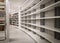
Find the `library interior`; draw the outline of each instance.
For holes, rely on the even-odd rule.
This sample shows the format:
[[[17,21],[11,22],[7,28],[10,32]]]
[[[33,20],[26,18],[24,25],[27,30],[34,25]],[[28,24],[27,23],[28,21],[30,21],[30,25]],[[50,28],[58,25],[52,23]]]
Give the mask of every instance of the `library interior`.
[[[60,43],[60,0],[0,0],[0,43]]]

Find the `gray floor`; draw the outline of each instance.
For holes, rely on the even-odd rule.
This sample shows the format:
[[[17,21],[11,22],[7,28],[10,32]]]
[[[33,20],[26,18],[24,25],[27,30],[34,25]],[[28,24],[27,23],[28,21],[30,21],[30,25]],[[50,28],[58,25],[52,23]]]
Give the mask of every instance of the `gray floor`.
[[[18,29],[17,30],[15,26],[11,26],[10,29],[10,38],[9,43],[35,43],[35,41],[30,37],[22,31]]]

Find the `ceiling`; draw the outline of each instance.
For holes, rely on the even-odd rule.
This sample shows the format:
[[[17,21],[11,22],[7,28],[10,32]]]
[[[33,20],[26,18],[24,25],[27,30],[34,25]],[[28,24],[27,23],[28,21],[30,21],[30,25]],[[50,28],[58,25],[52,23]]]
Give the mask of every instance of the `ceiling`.
[[[27,0],[9,0],[10,6],[10,10],[11,14],[13,12],[19,11],[18,10],[21,5],[23,5],[23,3]]]
[[[9,0],[10,2],[22,4],[27,0]]]

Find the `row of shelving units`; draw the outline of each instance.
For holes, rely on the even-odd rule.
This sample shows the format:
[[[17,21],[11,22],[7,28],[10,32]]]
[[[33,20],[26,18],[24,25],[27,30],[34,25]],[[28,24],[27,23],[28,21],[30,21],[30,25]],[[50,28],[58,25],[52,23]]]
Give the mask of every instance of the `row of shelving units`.
[[[6,38],[5,33],[6,35],[5,31],[6,27],[5,29],[6,25],[5,26],[6,22],[5,24],[6,21],[6,17],[5,8],[6,4],[5,6],[5,0],[0,0],[0,40],[5,40],[5,36]]]
[[[39,42],[44,43],[48,43],[47,40],[44,39],[40,36],[38,34],[38,37],[34,31],[32,31],[26,27],[20,26],[24,29],[20,29],[25,32],[27,33],[25,34],[29,34],[27,35],[31,36],[32,39],[35,40],[36,43],[41,43]]]
[[[29,6],[25,8],[25,9],[22,7],[21,8],[25,10],[21,10],[21,26],[22,27],[21,30],[25,31],[27,34],[29,34],[31,37],[33,37],[34,40],[36,37],[34,38],[33,35],[36,35],[37,37],[39,36],[39,37],[42,37],[45,41],[42,42],[45,43],[46,42],[47,43],[48,42],[48,43],[60,43],[60,29],[59,28],[60,28],[60,0],[31,0],[33,2],[29,4]],[[40,40],[36,39],[37,43],[39,43]],[[37,34],[33,34],[33,32]],[[27,5],[25,5],[26,7]],[[31,35],[32,33],[33,35]],[[31,31],[31,34],[30,34]],[[30,30],[28,31],[28,30]],[[38,40],[38,41],[37,40]],[[47,41],[46,41],[47,40]]]
[[[13,25],[18,26],[18,13],[14,13],[10,19],[10,24]]]

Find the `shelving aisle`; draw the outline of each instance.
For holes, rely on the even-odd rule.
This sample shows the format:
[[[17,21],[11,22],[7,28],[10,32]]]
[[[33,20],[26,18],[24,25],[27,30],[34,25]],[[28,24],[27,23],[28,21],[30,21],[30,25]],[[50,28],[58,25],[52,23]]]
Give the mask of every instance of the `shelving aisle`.
[[[25,31],[25,32],[31,36],[37,43],[41,43],[38,41],[42,38],[43,39],[46,40],[42,42],[47,43],[47,42],[50,43],[60,43],[60,0],[31,0],[31,2],[30,3],[24,4],[24,8],[22,5],[21,8],[21,30]],[[41,38],[39,38],[39,40],[36,38],[38,37],[41,37]],[[35,37],[33,36],[36,35],[37,37]],[[31,35],[32,33],[33,35]],[[27,5],[28,4],[30,5]],[[25,7],[26,6],[28,7]],[[30,35],[30,33],[31,33],[31,34]],[[35,34],[33,34],[33,33],[34,33]]]

